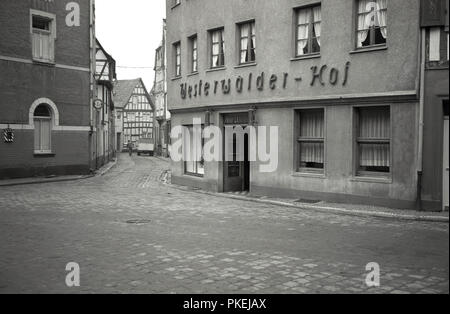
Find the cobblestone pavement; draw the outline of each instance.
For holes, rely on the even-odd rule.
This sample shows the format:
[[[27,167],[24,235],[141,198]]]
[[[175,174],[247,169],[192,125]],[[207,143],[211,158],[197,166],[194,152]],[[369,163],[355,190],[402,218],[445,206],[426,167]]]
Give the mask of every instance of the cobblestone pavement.
[[[178,190],[159,181],[162,171],[169,166],[161,159],[121,155],[117,166],[103,176],[80,181],[9,187],[0,187],[0,293],[264,293],[449,293],[449,226],[445,223],[409,222],[383,219],[334,215],[272,205],[261,204]],[[81,287],[69,289],[65,284],[66,264],[70,262],[78,262],[81,268]],[[381,287],[369,288],[365,285],[366,265],[370,262],[378,262],[381,268]]]

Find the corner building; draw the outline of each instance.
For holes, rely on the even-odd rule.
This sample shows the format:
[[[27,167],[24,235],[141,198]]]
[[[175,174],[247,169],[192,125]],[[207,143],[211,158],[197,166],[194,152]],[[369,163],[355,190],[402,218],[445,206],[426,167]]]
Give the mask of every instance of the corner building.
[[[172,183],[219,192],[236,192],[247,191],[254,195],[377,205],[401,208],[415,208],[418,198],[418,168],[420,65],[420,0],[350,0],[346,1],[264,0],[189,0],[175,1],[167,0],[168,105],[172,116],[172,126],[192,126],[194,118],[201,118],[203,126],[215,125],[223,129],[227,126],[274,126],[279,128],[278,151],[278,166],[276,172],[260,173],[261,162],[248,162],[249,142],[245,141],[246,161],[214,162],[172,162]]]

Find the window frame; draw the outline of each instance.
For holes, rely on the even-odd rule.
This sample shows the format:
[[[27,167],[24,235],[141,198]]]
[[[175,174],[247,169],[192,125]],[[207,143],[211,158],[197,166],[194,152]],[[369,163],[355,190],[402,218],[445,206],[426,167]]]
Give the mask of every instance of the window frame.
[[[320,107],[303,107],[294,109],[295,119],[294,128],[295,126],[294,134],[295,136],[294,141],[295,145],[294,148],[295,158],[294,171],[296,175],[309,175],[316,176],[325,177],[327,172],[327,144],[327,109],[324,105]],[[319,111],[323,111],[323,138],[301,138],[301,112],[309,112]],[[322,168],[301,167],[301,144],[309,142],[323,143],[323,158],[324,162]]]
[[[173,48],[174,54],[173,52],[175,63],[174,61],[175,66],[174,71],[174,75],[177,79],[178,78],[182,76],[182,56],[181,45],[181,41],[180,41],[173,43]],[[179,64],[178,62],[179,60]]]
[[[353,177],[358,179],[371,178],[387,180],[391,180],[392,178],[394,164],[393,163],[393,121],[392,117],[393,113],[393,106],[388,104],[380,104],[378,105],[356,105],[352,106],[353,134],[352,140],[353,142]],[[359,113],[361,109],[369,109],[372,108],[374,109],[379,108],[388,108],[389,117],[390,139],[365,139],[359,137],[360,117]],[[390,162],[389,172],[373,171],[369,171],[361,170],[359,150],[360,144],[375,144],[389,144],[389,164]]]
[[[388,42],[389,36],[386,37],[384,43],[376,44],[375,41],[375,30],[374,32],[375,27],[370,25],[369,29],[369,33],[368,35],[370,39],[370,44],[366,46],[363,46],[359,47],[358,44],[358,36],[360,31],[358,27],[359,16],[362,15],[359,11],[359,4],[360,0],[355,0],[354,3],[355,7],[354,8],[354,27],[355,31],[354,34],[354,38],[355,46],[356,50],[366,50],[370,49],[387,47],[388,46]],[[387,1],[385,10],[388,15],[388,1]],[[386,19],[388,22],[389,17],[387,14],[387,19]],[[386,24],[386,29],[388,29],[388,24]],[[366,14],[368,13],[363,13]]]
[[[238,43],[237,47],[239,47],[238,52],[238,64],[240,65],[244,65],[256,63],[256,49],[257,51],[256,44],[256,22],[253,18],[253,20],[249,20],[244,22],[241,22],[237,24]],[[242,40],[246,37],[242,37],[242,27],[246,25],[250,26],[249,27],[249,34],[247,37],[247,46],[244,50],[242,46]],[[247,52],[251,57],[251,53],[253,49],[254,59],[252,60],[246,61],[242,62],[241,59],[241,55],[243,52]],[[254,37],[255,44],[255,48],[251,48],[251,42]],[[253,34],[254,31],[254,36]]]
[[[32,60],[40,63],[55,64],[55,42],[57,38],[56,19],[56,15],[48,12],[32,9],[30,9],[29,18],[30,27],[31,49]],[[51,49],[50,53],[52,58],[46,59],[40,58],[34,56],[34,51],[33,36],[37,33],[44,33],[45,35],[49,35],[49,39],[51,40]],[[34,17],[38,17],[49,21],[49,30],[44,30],[33,27],[33,23]]]
[[[209,44],[208,52],[209,56],[209,65],[210,69],[217,69],[224,68],[225,66],[226,59],[225,58],[225,27],[220,27],[214,29],[208,30]],[[214,47],[213,36],[215,32],[220,32],[222,33],[220,37],[223,40],[216,43],[219,44],[219,52],[217,55],[213,54]],[[216,66],[213,65],[213,60],[216,55],[219,59],[219,63],[221,59],[223,63]],[[219,58],[222,56],[222,59]]]
[[[199,35],[195,34],[189,37],[190,63],[190,70],[191,74],[196,73],[198,73],[198,68],[199,64],[198,57],[198,50],[199,52],[198,45],[198,36]]]
[[[317,38],[317,36],[313,37],[314,25],[315,24],[314,19],[314,8],[319,7],[321,8],[321,14],[322,12],[322,3],[320,2],[294,8],[294,24],[293,22],[294,30],[294,58],[299,58],[313,56],[320,56],[322,48],[318,43],[319,51],[313,53],[313,40]],[[308,43],[307,45],[308,49],[308,53],[300,54],[298,49],[299,37],[299,26],[307,24],[299,24],[299,12],[303,10],[309,10],[310,19],[308,25]],[[321,17],[321,27],[323,21]],[[323,37],[321,32],[321,36],[318,37],[322,38]]]
[[[202,161],[189,161],[183,160],[183,171],[184,175],[202,178],[205,177],[205,166],[206,164],[204,159],[203,156],[202,157]],[[183,128],[183,146],[184,144],[184,132],[186,132],[186,128],[190,133],[192,129],[192,133],[193,131],[194,125],[184,125]],[[191,172],[187,170],[187,162],[194,163],[194,172]],[[202,135],[201,141],[202,151],[202,155],[204,154],[205,139]],[[199,164],[203,164],[203,173],[199,173],[199,168],[200,170]],[[204,129],[205,128],[204,124],[201,125],[201,130],[203,136]]]

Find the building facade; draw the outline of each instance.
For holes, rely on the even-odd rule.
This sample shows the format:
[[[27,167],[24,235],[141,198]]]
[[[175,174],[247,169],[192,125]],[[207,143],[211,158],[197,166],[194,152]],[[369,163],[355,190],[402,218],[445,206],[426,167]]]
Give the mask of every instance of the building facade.
[[[190,130],[195,118],[200,119],[203,127],[216,126],[223,131],[221,159],[207,162],[200,155],[196,162],[172,161],[172,182],[219,192],[248,191],[252,194],[303,199],[378,205],[402,208],[415,208],[421,199],[420,186],[428,170],[421,168],[419,119],[421,110],[420,94],[421,58],[420,0],[352,0],[346,1],[324,0],[247,0],[221,1],[217,0],[173,1],[167,0],[168,105],[172,116],[172,128],[183,126]],[[278,149],[276,171],[260,171],[266,163],[261,158],[253,162],[250,157],[255,144],[245,138],[242,159],[226,158],[225,153],[236,146],[236,137],[225,138],[225,128],[257,126],[258,138],[261,126],[276,128],[279,133],[274,143]],[[189,149],[203,154],[204,150],[196,150],[191,141]]]
[[[167,76],[166,65],[167,61],[166,50],[166,22],[164,19],[163,24],[163,38],[160,46],[155,50],[155,68],[154,66],[155,75],[154,84],[151,93],[156,110],[156,119],[157,123],[155,129],[155,139],[157,142],[157,153],[162,156],[168,157],[170,138],[170,112],[168,111],[167,100]]]
[[[154,139],[156,117],[155,112],[155,108],[150,96],[141,78],[133,80],[116,80],[114,101],[116,110],[116,125],[120,126],[116,130],[117,145],[125,150],[129,141],[136,145],[140,138]]]
[[[0,128],[3,134],[0,144],[0,178],[13,178],[40,175],[87,174],[92,168],[91,147],[92,105],[94,84],[93,79],[95,52],[95,39],[94,0],[64,1],[23,0],[25,1],[0,1],[0,35],[2,39],[0,47]]]
[[[423,118],[421,119],[423,127],[423,140],[422,144],[423,156],[422,165],[421,200],[424,207],[436,210],[443,209],[448,211],[449,205],[449,37],[448,14],[448,1],[442,0],[430,0],[422,2],[421,15],[422,59],[421,67],[423,72],[421,90],[421,101],[423,105]]]
[[[113,93],[114,83],[116,76],[115,60],[107,53],[98,40],[96,40],[96,57],[95,80],[95,93],[93,118],[95,126],[93,136],[93,148],[95,164],[95,168],[99,168],[114,158],[117,150],[116,144],[115,127],[115,111],[113,99]]]

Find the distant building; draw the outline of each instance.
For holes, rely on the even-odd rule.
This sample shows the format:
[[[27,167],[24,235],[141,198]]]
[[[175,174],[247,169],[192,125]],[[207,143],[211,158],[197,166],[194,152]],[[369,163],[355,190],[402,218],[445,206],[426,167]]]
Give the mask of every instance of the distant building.
[[[106,163],[112,160],[117,149],[116,145],[115,126],[115,118],[113,96],[114,81],[116,78],[116,61],[107,53],[98,40],[96,42],[96,55],[95,88],[96,92],[94,102],[95,106],[94,117],[93,143],[94,149],[93,149],[95,164],[95,168],[99,168]]]
[[[156,49],[155,56],[155,69],[154,67],[155,75],[154,84],[151,93],[152,97],[153,97],[156,109],[156,118],[157,122],[155,130],[156,130],[155,138],[157,142],[158,154],[168,157],[168,155],[170,140],[170,112],[168,111],[167,100],[167,78],[166,65],[167,59],[165,45],[166,47],[166,22],[164,19],[163,24],[163,37],[161,45]]]
[[[192,159],[172,162],[172,182],[218,192],[246,192],[259,196],[286,197],[304,200],[356,203],[404,208],[441,209],[444,182],[448,183],[448,160],[444,165],[444,139],[448,132],[448,85],[448,20],[445,16],[445,2],[440,0],[361,0],[343,1],[327,0],[317,1],[301,0],[289,1],[255,0],[224,1],[216,0],[179,1],[167,0],[167,57],[168,92],[167,101],[171,115],[172,128],[184,126],[184,139],[192,138],[194,119],[200,119],[202,127],[217,126],[222,132],[223,151],[219,160],[205,161],[203,145],[206,141],[186,141],[184,147],[194,155]],[[229,127],[235,131],[248,126],[277,128],[279,135],[275,144],[278,149],[276,170],[271,172],[260,171],[267,162],[260,158],[252,160],[250,153],[256,151],[250,140],[243,140],[243,147],[237,145],[237,136],[226,138],[224,130]],[[425,34],[421,51],[420,15],[428,12],[436,14],[428,28],[424,24]],[[419,64],[428,46],[429,56],[424,71]],[[424,124],[420,124],[419,117],[423,117]]]
[[[0,178],[13,178],[30,176],[84,174],[95,168],[95,162],[92,157],[93,103],[94,70],[95,58],[94,8],[91,0],[76,0],[79,7],[79,25],[66,18],[70,11],[66,10],[66,1],[22,0],[20,1],[0,1],[0,133]]]
[[[125,148],[129,140],[134,144],[141,138],[149,138],[154,139],[155,115],[155,108],[150,96],[141,78],[132,80],[120,80],[115,82],[114,102],[116,110],[116,133],[117,145],[123,149]]]

